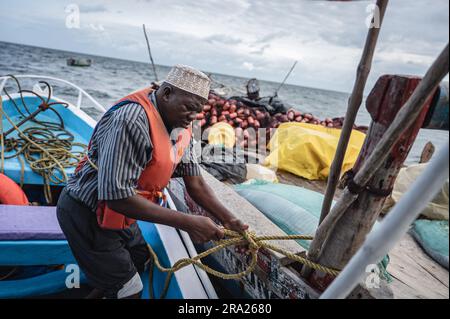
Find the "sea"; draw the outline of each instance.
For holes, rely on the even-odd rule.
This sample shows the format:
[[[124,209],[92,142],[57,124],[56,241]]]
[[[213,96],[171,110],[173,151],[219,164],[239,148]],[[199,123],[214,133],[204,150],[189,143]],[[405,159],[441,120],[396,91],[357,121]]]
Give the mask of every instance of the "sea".
[[[147,63],[64,51],[18,44],[0,42],[0,76],[9,74],[18,75],[27,74],[51,76],[69,81],[84,89],[106,108],[110,106],[117,100],[131,92],[149,85],[155,78],[151,65]],[[303,112],[309,112],[322,119],[329,117],[343,117],[346,112],[350,93],[319,89],[289,84],[285,84],[278,90],[278,97],[288,105]],[[423,148],[428,141],[432,142],[436,148],[436,152],[444,146],[449,137],[449,132],[422,129],[419,134],[407,159],[406,164],[418,163]],[[253,75],[249,73],[249,78],[214,73],[205,71],[214,81],[214,86],[227,88],[227,93],[233,95],[239,95],[245,92],[245,84]],[[55,95],[75,104],[77,100],[77,91],[52,82],[52,88]],[[259,79],[262,97],[271,95],[279,88],[280,83],[266,81]],[[88,58],[93,60],[91,67],[77,67],[67,66],[67,58]],[[369,125],[371,120],[363,102],[356,120],[357,125]],[[100,118],[101,114],[85,99],[86,112],[96,119]],[[156,65],[156,72],[159,79],[163,79],[170,70],[169,66]],[[31,89],[35,81],[20,81],[23,88]],[[11,83],[5,88],[11,92],[17,92],[17,87]]]

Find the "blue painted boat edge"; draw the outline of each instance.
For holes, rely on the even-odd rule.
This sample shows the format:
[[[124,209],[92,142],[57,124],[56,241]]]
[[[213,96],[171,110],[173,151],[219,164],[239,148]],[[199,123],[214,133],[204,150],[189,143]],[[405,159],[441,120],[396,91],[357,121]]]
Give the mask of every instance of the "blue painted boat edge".
[[[151,246],[158,256],[161,263],[165,268],[171,265],[164,243],[155,224],[141,221],[137,221],[143,236],[147,243]],[[165,283],[165,281],[167,274],[160,272],[154,265],[153,282],[153,290],[156,298],[160,296]],[[183,299],[183,295],[177,281],[177,277],[175,276],[171,280],[166,298],[173,299]],[[144,300],[150,298],[149,291],[149,271],[147,270],[140,276],[144,286],[142,296]]]
[[[76,263],[66,240],[22,240],[20,241],[0,241],[0,265],[5,266],[65,265]],[[44,295],[60,292],[66,288],[64,282],[68,274],[64,272],[55,271],[53,276],[48,274],[26,279],[0,282],[0,296],[14,298]],[[169,258],[165,251],[166,247],[161,240],[160,234],[154,224],[143,222],[139,222],[142,233],[147,242],[153,246],[161,261],[165,265],[169,265]],[[167,298],[182,299],[183,295],[177,281],[180,276],[174,276],[170,284]],[[155,269],[153,282],[155,294],[159,296],[164,286],[166,274],[162,273]],[[148,270],[141,274],[144,287],[143,298],[149,298],[149,279]],[[33,289],[26,289],[31,283],[35,286]],[[53,284],[48,283],[47,280],[52,280]],[[12,293],[10,296],[8,290]]]
[[[183,299],[209,299],[202,282],[193,266],[189,265],[181,269],[174,274],[177,283],[182,294]],[[176,262],[181,259],[190,257],[188,252],[176,228],[157,224],[155,226],[158,232],[164,246],[164,250],[167,252],[170,263],[171,266]]]
[[[69,273],[64,270],[59,270],[51,272],[45,274],[29,278],[17,280],[8,280],[0,281],[0,299],[5,299],[22,298],[43,296],[58,293],[68,288],[66,283]],[[86,283],[86,279],[83,273],[80,273],[80,284]]]
[[[23,266],[46,265],[55,265],[76,263],[66,240],[20,240],[16,241],[0,241],[0,266]]]

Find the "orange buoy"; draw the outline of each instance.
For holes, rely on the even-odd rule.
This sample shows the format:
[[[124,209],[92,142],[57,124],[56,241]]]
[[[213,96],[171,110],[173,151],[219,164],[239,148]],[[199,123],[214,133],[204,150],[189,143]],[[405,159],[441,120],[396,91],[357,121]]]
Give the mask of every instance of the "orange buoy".
[[[28,199],[26,195],[20,187],[11,179],[4,174],[0,173],[0,204],[13,205],[29,205]]]

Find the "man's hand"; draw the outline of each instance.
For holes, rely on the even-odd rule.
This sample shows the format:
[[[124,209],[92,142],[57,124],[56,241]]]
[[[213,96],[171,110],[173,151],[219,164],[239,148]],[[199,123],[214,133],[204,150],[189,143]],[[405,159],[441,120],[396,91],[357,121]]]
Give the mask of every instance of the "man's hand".
[[[243,223],[240,219],[234,218],[224,222],[223,221],[223,226],[227,229],[235,231],[241,233],[247,230],[249,227],[248,225]],[[244,245],[242,246],[236,246],[235,251],[236,252],[242,254],[247,254],[249,253],[248,249],[248,245]]]
[[[208,217],[192,215],[186,215],[189,217],[188,221],[183,229],[188,232],[192,239],[196,243],[202,243],[207,242],[211,240],[219,240],[223,238],[224,234],[223,230]]]
[[[234,216],[228,209],[221,204],[212,190],[201,176],[185,176],[184,181],[189,194],[195,202],[213,215],[219,220],[225,228],[241,233],[247,230],[249,226],[245,224],[239,219]],[[248,252],[247,247],[241,246],[236,248],[236,251],[240,253],[244,253]]]
[[[240,219],[234,218],[230,219],[230,220],[223,222],[223,226],[227,229],[235,231],[241,233],[244,231],[246,231],[249,227],[248,225],[243,223]]]

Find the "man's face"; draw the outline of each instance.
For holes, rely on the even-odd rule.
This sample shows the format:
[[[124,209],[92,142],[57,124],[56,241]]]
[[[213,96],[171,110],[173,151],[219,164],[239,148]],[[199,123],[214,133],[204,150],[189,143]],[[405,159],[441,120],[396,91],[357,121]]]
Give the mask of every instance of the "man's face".
[[[177,128],[187,128],[196,118],[197,114],[203,110],[203,105],[207,102],[203,98],[176,88],[171,88],[171,90],[165,90],[163,97],[165,104],[165,112],[164,116],[167,123],[172,129]]]

